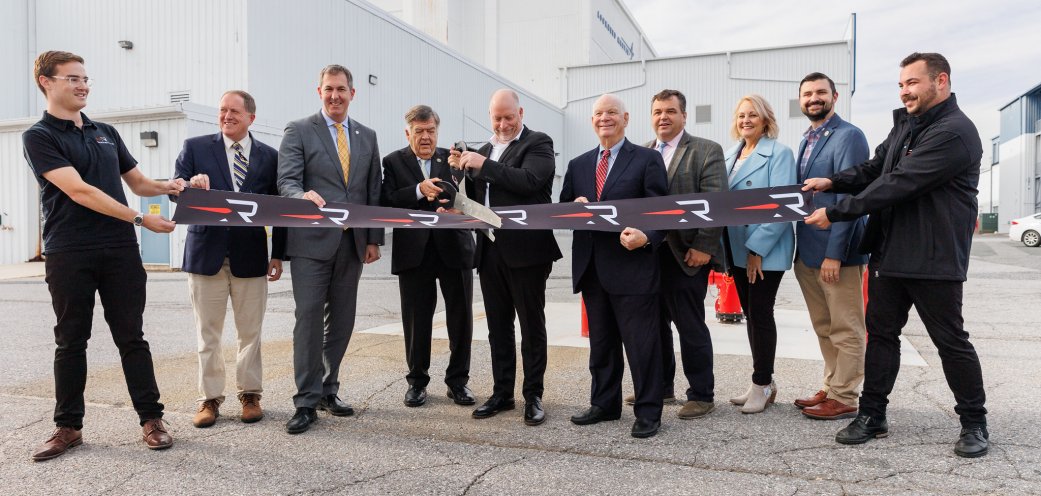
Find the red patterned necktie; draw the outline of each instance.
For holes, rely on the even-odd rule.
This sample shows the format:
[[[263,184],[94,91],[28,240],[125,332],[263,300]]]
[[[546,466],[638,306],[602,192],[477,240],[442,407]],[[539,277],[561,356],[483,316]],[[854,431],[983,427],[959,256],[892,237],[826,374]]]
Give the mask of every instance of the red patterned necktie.
[[[597,165],[595,176],[596,182],[596,200],[599,201],[602,190],[608,174],[608,161],[610,154],[610,149],[605,149],[602,153],[601,157]]]

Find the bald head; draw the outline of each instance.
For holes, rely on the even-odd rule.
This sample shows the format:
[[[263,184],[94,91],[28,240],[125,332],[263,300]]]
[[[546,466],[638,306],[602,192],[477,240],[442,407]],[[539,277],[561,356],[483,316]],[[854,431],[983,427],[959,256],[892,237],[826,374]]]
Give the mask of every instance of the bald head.
[[[489,102],[489,116],[496,139],[502,143],[506,143],[514,139],[522,131],[523,109],[519,104],[519,98],[516,92],[507,88],[503,88],[494,92]]]
[[[613,106],[620,110],[622,114],[628,112],[623,101],[615,94],[608,93],[600,96],[594,104],[594,109],[603,106]]]
[[[629,120],[629,115],[622,100],[614,94],[604,94],[595,101],[592,111],[592,124],[603,148],[611,148],[625,137],[625,129]]]

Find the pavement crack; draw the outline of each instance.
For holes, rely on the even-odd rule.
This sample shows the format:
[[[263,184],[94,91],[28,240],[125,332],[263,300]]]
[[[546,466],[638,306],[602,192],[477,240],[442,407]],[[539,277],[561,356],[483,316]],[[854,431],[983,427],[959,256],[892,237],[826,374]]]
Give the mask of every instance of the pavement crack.
[[[401,472],[412,471],[419,469],[427,470],[446,467],[457,466],[461,464],[457,462],[446,463],[421,467],[417,467],[413,466],[396,468],[374,476],[355,480],[349,483],[349,485],[353,485],[366,484]]]
[[[526,457],[520,457],[511,461],[494,464],[473,478],[460,495],[464,496],[469,493],[470,490],[490,472],[498,468],[516,463],[526,459]]]
[[[384,387],[372,393],[362,401],[362,405],[356,410],[356,417],[361,418],[368,409],[372,400],[394,386],[406,380],[406,378],[402,377],[389,383]]]

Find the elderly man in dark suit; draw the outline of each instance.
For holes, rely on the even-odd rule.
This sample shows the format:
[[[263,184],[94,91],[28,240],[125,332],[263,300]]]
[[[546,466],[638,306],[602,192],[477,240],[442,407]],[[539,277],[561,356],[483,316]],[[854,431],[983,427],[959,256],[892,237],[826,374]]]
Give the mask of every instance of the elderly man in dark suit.
[[[291,271],[296,310],[296,324],[294,330],[294,368],[297,391],[293,399],[297,411],[285,427],[290,434],[304,433],[317,419],[315,408],[325,410],[335,416],[351,416],[354,409],[339,398],[339,368],[353,331],[358,287],[363,265],[378,260],[384,236],[383,229],[354,229],[342,228],[289,228],[286,253],[292,260]],[[321,208],[327,201],[378,206],[381,186],[380,159],[375,132],[347,116],[349,105],[355,94],[351,72],[341,65],[329,65],[320,71],[320,84],[317,90],[323,105],[319,113],[287,124],[279,152],[278,167],[278,183],[280,194],[286,197],[308,199]]]
[[[189,287],[199,340],[199,373],[200,405],[192,424],[200,428],[212,426],[219,415],[219,406],[224,402],[225,372],[221,340],[229,296],[234,312],[238,346],[236,374],[238,397],[242,405],[241,420],[246,423],[256,422],[264,416],[260,403],[262,390],[261,331],[267,300],[267,282],[280,279],[286,239],[286,228],[273,228],[272,258],[268,258],[267,232],[263,227],[228,227],[193,225],[188,227],[182,270],[189,274]],[[187,139],[176,161],[175,176],[198,188],[277,195],[277,151],[254,138],[248,129],[255,119],[256,103],[249,93],[239,90],[225,92],[220,101],[218,120],[220,133]]]
[[[471,415],[478,420],[515,408],[514,393],[516,369],[515,317],[519,319],[522,339],[521,348],[524,375],[522,391],[525,402],[524,423],[531,426],[542,424],[546,418],[542,403],[547,355],[545,304],[546,283],[554,262],[562,256],[551,230],[500,230],[493,233],[485,232],[477,236],[476,266],[479,274],[489,330],[489,344],[492,356],[493,394]],[[550,203],[555,164],[552,139],[544,133],[533,131],[523,125],[523,111],[517,93],[509,89],[499,89],[492,95],[489,105],[489,115],[494,134],[477,152],[452,151],[450,161],[454,167],[466,169],[473,180],[468,190],[470,197],[490,207]]]
[[[676,367],[671,324],[675,322],[680,340],[680,351],[684,374],[687,379],[686,402],[677,414],[680,419],[691,419],[706,415],[714,409],[713,351],[709,329],[705,322],[705,302],[709,270],[720,265],[721,227],[668,231],[665,245],[658,250],[662,282],[662,312],[661,331],[664,401],[675,400],[673,390]],[[722,147],[713,141],[693,136],[684,130],[686,122],[686,98],[680,91],[665,89],[652,98],[652,123],[657,138],[643,145],[655,149],[661,154],[667,170],[669,195],[722,191],[725,184],[725,167]],[[635,402],[635,395],[626,398],[627,405]]]
[[[449,396],[459,405],[473,405],[476,401],[468,386],[473,320],[472,314],[474,239],[471,230],[427,229],[402,229],[393,229],[392,273],[398,276],[406,357],[409,371],[406,377],[409,386],[404,399],[405,406],[419,407],[426,402],[431,348],[432,322],[437,300],[437,286],[439,281],[446,308],[450,355],[445,377]],[[431,211],[436,211],[441,204],[439,182],[456,183],[463,176],[459,170],[456,178],[448,163],[448,150],[437,147],[439,116],[428,105],[416,105],[404,115],[407,126],[405,133],[410,146],[390,153],[383,160],[383,180],[381,202],[384,206]]]
[[[581,293],[587,307],[590,340],[591,404],[589,409],[570,418],[574,424],[586,425],[620,418],[622,405],[623,349],[628,359],[635,388],[634,412],[637,418],[631,429],[632,436],[642,438],[654,436],[658,432],[663,405],[660,322],[659,269],[655,248],[663,239],[665,233],[626,227],[620,234],[596,231],[575,231],[573,241],[573,290]],[[598,147],[573,159],[568,166],[560,197],[561,202],[586,202],[662,196],[668,193],[665,166],[660,154],[650,149],[634,145],[624,137],[629,118],[623,102],[616,95],[604,94],[593,105],[592,125],[601,142]]]

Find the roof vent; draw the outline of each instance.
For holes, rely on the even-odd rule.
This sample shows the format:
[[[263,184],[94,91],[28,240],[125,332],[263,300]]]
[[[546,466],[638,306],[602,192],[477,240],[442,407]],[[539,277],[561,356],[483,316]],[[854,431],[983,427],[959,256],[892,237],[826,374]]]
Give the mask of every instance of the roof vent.
[[[169,93],[169,100],[171,104],[186,102],[190,101],[190,90],[181,90],[179,91],[174,91]]]

